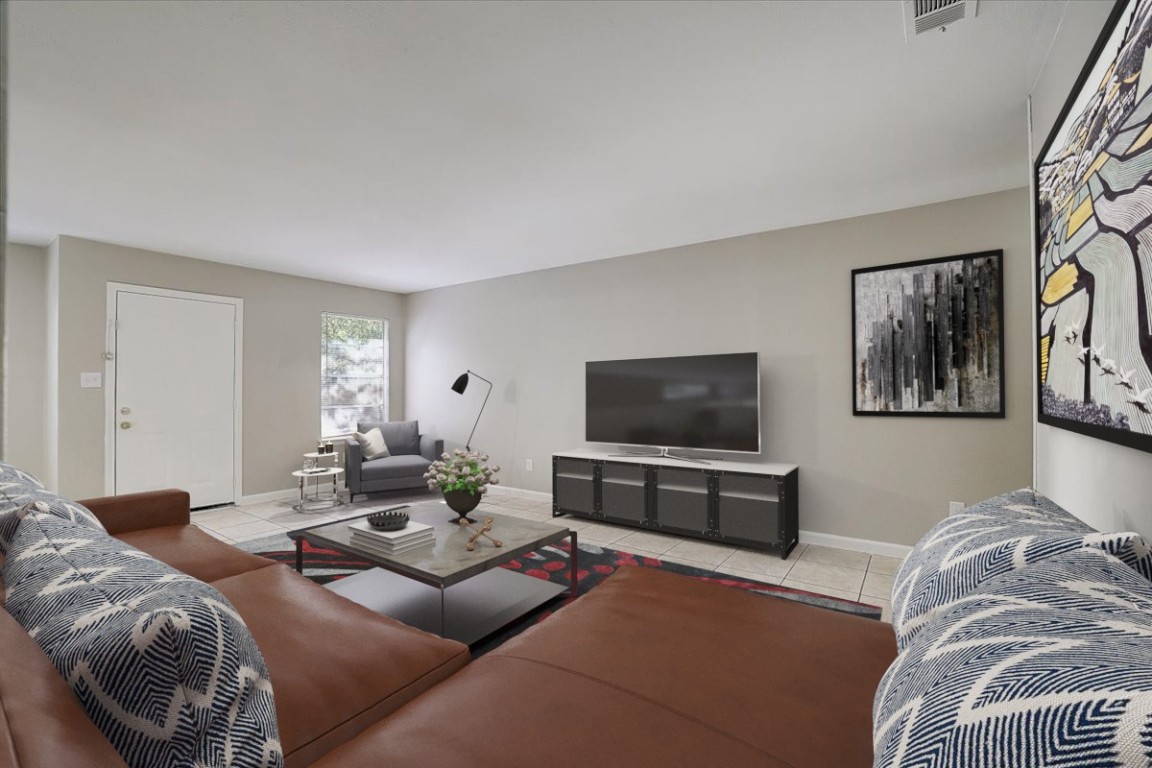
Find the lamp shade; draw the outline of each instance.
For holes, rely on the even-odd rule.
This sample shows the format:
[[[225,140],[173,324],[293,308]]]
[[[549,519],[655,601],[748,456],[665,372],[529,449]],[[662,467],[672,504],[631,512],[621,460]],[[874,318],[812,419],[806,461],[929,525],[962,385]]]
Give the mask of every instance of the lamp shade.
[[[451,389],[458,394],[463,394],[465,391],[469,382],[469,374],[466,372],[459,376],[451,386]]]

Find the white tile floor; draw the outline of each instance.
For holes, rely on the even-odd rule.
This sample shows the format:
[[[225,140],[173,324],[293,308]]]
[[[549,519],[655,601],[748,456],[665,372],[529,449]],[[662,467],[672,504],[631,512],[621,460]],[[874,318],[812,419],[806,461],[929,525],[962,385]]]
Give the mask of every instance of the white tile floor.
[[[556,522],[579,532],[577,540],[773,584],[777,584],[881,606],[884,620],[889,622],[891,581],[901,559],[862,552],[800,543],[786,560],[769,554],[653,532],[596,523],[570,516],[552,519],[550,502],[494,492],[486,497],[478,511],[486,509],[503,514]],[[308,526],[364,514],[364,508],[438,499],[438,494],[417,492],[382,494],[331,510],[300,513],[292,509],[290,500],[193,512],[192,522],[215,537],[230,542],[240,542]]]

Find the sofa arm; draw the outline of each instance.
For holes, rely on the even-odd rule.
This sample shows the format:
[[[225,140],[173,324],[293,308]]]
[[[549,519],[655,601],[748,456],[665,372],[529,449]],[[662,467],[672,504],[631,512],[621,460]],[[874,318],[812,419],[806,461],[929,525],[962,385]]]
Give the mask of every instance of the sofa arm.
[[[363,462],[362,448],[357,440],[353,438],[346,438],[344,457],[345,479],[350,498],[354,498],[355,494],[360,493],[361,479],[361,466]]]
[[[117,534],[131,531],[170,526],[190,524],[190,498],[188,492],[176,489],[163,490],[79,500],[79,503],[94,513],[110,534]]]
[[[443,452],[443,440],[427,435],[420,435],[420,455],[424,458],[430,461],[438,460]]]

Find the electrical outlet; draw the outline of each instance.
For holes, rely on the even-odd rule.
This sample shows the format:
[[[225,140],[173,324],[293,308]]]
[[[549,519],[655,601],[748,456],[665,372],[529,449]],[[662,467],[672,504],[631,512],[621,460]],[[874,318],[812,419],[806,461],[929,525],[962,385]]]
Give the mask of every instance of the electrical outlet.
[[[964,510],[965,506],[963,502],[955,501],[950,501],[949,504],[949,515],[961,514]]]
[[[525,464],[526,471],[532,471],[533,469],[533,460],[531,459],[526,459]]]

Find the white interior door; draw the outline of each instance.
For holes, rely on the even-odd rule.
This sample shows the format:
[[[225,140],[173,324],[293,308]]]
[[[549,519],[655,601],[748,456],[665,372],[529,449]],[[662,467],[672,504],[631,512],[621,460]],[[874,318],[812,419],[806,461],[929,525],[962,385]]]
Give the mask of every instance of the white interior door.
[[[116,290],[113,357],[115,390],[113,398],[114,492],[118,494],[177,487],[190,492],[192,508],[235,502],[237,376],[238,308],[236,299],[190,298],[170,292],[158,294]]]

